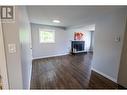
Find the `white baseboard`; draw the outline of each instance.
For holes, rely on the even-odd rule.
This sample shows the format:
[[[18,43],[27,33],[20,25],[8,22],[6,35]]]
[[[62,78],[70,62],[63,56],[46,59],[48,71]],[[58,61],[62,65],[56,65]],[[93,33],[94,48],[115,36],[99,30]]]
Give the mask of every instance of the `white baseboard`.
[[[59,54],[46,56],[38,57],[32,58],[32,60],[44,58],[53,57],[59,56],[68,55],[70,53],[65,53],[63,54]]]
[[[103,73],[104,72],[99,71],[94,68],[92,68],[90,69],[94,71],[107,78],[110,80],[111,80],[116,83],[117,83],[117,79],[115,79],[112,77],[108,75]]]

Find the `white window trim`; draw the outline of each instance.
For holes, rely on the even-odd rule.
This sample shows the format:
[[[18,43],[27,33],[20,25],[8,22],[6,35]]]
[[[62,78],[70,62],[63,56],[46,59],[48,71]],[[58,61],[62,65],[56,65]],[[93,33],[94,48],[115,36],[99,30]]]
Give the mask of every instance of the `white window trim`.
[[[55,40],[55,30],[51,29],[45,29],[39,28],[39,39],[39,43],[43,43],[48,44],[57,42]],[[54,41],[52,42],[40,42],[41,41],[40,32],[41,31],[45,31],[50,32],[54,32]]]

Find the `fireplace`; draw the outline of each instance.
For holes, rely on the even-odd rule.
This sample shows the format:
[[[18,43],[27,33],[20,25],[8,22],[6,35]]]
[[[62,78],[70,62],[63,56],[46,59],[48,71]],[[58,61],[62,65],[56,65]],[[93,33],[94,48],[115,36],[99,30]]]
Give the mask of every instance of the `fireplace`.
[[[71,47],[72,53],[78,53],[86,51],[85,50],[84,46],[85,48],[85,41],[72,41],[71,43]]]

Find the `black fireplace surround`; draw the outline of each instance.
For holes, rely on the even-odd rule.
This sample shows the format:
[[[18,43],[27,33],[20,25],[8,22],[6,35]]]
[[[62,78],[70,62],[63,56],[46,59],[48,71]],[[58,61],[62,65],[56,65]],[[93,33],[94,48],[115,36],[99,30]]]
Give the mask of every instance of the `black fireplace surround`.
[[[75,53],[84,51],[85,43],[85,41],[72,41],[71,43],[71,47],[72,53]],[[74,50],[75,50],[75,51],[74,52]]]

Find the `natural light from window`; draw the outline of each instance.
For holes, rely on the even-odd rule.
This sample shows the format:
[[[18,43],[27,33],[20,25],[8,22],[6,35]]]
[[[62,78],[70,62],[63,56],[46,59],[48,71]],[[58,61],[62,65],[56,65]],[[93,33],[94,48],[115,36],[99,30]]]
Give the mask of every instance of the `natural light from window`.
[[[55,31],[54,30],[44,29],[39,29],[39,30],[40,43],[55,43]]]

